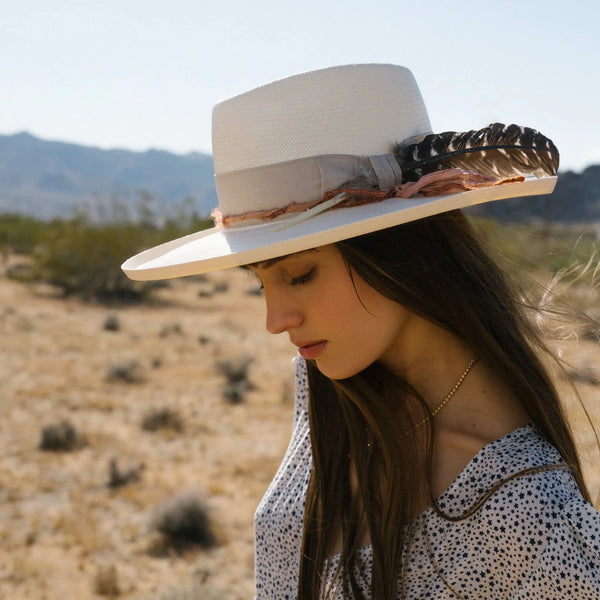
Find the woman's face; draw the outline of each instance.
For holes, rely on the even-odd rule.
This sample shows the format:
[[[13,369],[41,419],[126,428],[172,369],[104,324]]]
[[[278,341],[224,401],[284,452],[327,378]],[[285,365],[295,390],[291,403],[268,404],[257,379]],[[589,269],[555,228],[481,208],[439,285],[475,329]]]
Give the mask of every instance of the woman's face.
[[[383,296],[354,273],[352,278],[344,259],[335,245],[328,245],[270,261],[266,261],[250,267],[260,280],[264,289],[267,310],[266,325],[268,331],[275,334],[286,332],[303,357],[314,360],[322,373],[333,379],[341,379],[352,376],[378,360],[394,371],[400,370],[401,350],[415,315],[400,305]]]

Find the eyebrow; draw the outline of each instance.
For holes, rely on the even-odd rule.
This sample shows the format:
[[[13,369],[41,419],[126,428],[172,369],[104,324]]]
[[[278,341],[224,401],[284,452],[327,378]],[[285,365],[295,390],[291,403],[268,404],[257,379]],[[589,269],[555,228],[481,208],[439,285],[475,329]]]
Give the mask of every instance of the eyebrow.
[[[317,252],[317,249],[313,248],[306,250],[300,251],[282,256],[257,262],[242,266],[243,269],[258,268],[268,269],[283,260],[293,257],[311,252]]]

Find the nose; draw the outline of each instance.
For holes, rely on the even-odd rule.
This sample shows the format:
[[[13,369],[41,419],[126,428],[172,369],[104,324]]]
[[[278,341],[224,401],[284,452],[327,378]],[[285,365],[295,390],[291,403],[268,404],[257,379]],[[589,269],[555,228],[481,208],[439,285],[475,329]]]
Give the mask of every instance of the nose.
[[[266,328],[269,333],[276,334],[285,332],[301,325],[303,318],[300,308],[291,300],[287,294],[276,291],[268,291],[265,285],[266,317]]]

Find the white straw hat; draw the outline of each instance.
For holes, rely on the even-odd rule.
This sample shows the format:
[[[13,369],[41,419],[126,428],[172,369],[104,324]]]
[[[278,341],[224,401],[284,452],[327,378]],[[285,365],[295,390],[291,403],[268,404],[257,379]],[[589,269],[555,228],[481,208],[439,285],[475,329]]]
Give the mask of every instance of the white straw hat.
[[[447,211],[504,198],[550,193],[554,187],[556,170],[538,169],[536,177],[527,177],[522,181],[432,196],[394,197],[406,178],[406,165],[397,156],[412,140],[427,145],[426,155],[439,156],[439,136],[432,136],[427,111],[411,71],[395,65],[370,64],[341,66],[310,72],[279,80],[217,104],[213,111],[213,155],[219,204],[217,226],[144,251],[126,261],[121,268],[134,280],[165,279],[243,265],[316,247]],[[322,201],[335,190],[354,188],[363,180],[370,180],[369,189],[389,190],[378,202],[331,208],[332,204],[361,193],[334,193],[334,200]],[[504,149],[499,150],[514,174],[537,170],[522,165],[525,152],[520,148],[517,156]],[[472,140],[480,141],[483,131],[470,133],[465,149],[450,148],[449,154],[473,157]],[[552,154],[557,168],[558,155],[552,143],[544,138],[543,155]],[[474,170],[490,160],[491,153],[479,152],[478,160],[472,160]],[[509,144],[486,141],[492,149],[516,146],[512,137]],[[418,149],[411,164],[421,166],[423,149]],[[428,169],[435,172],[447,167],[438,164]],[[391,150],[399,143],[396,154]]]

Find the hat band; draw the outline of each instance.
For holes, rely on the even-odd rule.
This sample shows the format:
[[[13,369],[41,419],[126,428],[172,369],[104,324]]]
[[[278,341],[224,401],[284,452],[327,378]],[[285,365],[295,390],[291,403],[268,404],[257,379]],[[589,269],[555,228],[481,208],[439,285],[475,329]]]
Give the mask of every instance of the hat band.
[[[522,175],[499,177],[473,172],[456,167],[432,172],[421,176],[418,180],[397,184],[385,189],[346,187],[338,188],[328,191],[319,199],[306,202],[298,202],[270,209],[256,210],[234,215],[223,215],[218,207],[212,211],[211,216],[217,226],[228,228],[250,225],[249,221],[256,221],[265,223],[285,217],[280,226],[273,231],[280,231],[311,218],[324,211],[334,208],[358,206],[392,198],[405,199],[421,196],[429,197],[456,194],[509,183],[523,183],[526,178]]]
[[[394,155],[390,154],[367,156],[339,155],[324,155],[309,157],[227,173],[216,175],[215,179],[219,201],[219,211],[225,220],[235,216],[264,211],[272,213],[296,204],[305,206],[314,202],[320,202],[326,193],[355,181],[359,186],[361,181],[377,182],[380,190],[391,189],[402,182],[402,171]]]

